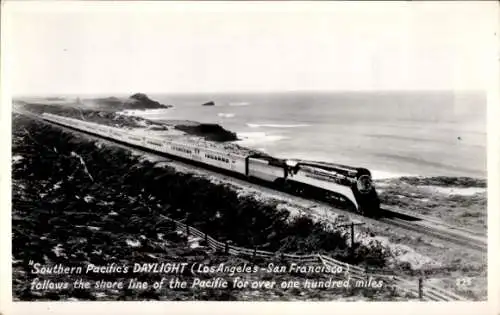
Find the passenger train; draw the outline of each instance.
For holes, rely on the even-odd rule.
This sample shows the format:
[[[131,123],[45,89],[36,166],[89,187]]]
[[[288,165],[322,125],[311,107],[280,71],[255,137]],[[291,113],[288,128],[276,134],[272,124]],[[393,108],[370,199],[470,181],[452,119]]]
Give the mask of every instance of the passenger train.
[[[240,175],[251,180],[255,180],[279,186],[283,190],[295,193],[305,197],[320,198],[351,209],[360,214],[368,216],[377,216],[380,212],[380,202],[375,188],[373,184],[370,171],[364,168],[357,168],[336,164],[287,159],[280,159],[252,154],[245,154],[207,147],[197,144],[149,136],[139,135],[128,130],[52,114],[43,113],[43,119],[58,124],[121,142],[208,166]]]

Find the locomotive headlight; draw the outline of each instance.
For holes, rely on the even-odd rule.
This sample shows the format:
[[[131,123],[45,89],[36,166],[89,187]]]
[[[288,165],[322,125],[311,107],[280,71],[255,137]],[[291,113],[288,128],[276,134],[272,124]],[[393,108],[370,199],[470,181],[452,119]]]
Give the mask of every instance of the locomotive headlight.
[[[366,175],[363,175],[359,177],[357,181],[357,188],[359,192],[364,193],[368,193],[372,190],[373,186],[370,176]]]

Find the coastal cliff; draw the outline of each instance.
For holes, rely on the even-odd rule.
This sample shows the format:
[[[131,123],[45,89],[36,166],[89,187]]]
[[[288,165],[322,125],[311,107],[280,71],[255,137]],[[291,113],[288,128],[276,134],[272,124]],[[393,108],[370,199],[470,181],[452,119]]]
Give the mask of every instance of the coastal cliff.
[[[203,124],[191,125],[183,125],[185,124],[176,125],[175,128],[184,132],[188,134],[202,137],[206,140],[220,142],[233,141],[238,140],[236,133],[229,131],[225,129],[221,126],[217,124],[211,124],[201,123]]]

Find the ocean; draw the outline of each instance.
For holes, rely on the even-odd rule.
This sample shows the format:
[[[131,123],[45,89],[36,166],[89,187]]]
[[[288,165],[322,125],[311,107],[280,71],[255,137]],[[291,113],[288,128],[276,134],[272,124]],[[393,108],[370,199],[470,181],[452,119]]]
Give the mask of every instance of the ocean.
[[[486,98],[484,94],[476,93],[426,92],[360,92],[329,93],[325,92],[286,92],[280,93],[156,94],[147,95],[164,104],[173,104],[175,108],[147,111],[141,116],[156,120],[183,119],[218,124],[238,134],[241,145],[261,150],[274,156],[284,158],[296,158],[332,162],[369,168],[375,179],[402,176],[462,176],[486,178]],[[216,106],[201,106],[207,101],[214,101]]]

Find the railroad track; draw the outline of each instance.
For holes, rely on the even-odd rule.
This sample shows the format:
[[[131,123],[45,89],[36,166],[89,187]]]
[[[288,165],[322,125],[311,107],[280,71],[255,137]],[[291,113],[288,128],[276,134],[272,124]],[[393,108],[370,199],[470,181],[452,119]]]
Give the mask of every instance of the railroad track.
[[[459,245],[468,247],[475,250],[483,252],[487,250],[487,238],[485,234],[450,225],[435,218],[414,214],[401,209],[394,209],[386,208],[382,209],[383,216],[376,219],[364,217],[360,215],[341,209],[335,208],[336,212],[352,217],[357,218],[361,221],[372,221],[381,222],[411,231],[420,233],[437,238],[441,240]],[[160,154],[123,144],[81,131],[70,128],[49,122],[34,114],[17,108],[12,108],[15,112],[41,122],[48,124],[101,141],[117,146],[145,154],[165,157]],[[208,170],[200,167],[200,170],[211,175],[216,175],[229,178],[243,182],[243,181],[234,177]],[[304,198],[286,193],[272,188],[259,186],[259,188],[288,195],[294,198],[310,201]],[[173,159],[168,158],[167,162],[174,162],[188,169],[193,169],[193,165]],[[332,206],[324,202],[315,200],[315,203],[330,207]],[[256,185],[256,184],[244,181],[248,185]]]
[[[387,217],[395,217],[393,216],[402,217],[408,217],[412,221],[425,221],[434,223],[442,226],[446,226],[447,228],[455,231],[477,236],[480,237],[486,238],[486,233],[478,231],[471,230],[455,226],[448,224],[434,217],[426,216],[413,213],[402,209],[398,209],[394,208],[384,207],[383,211],[386,212],[383,214]]]
[[[479,251],[487,251],[487,235],[483,233],[451,225],[435,218],[410,213],[401,209],[392,209],[386,208],[381,211],[383,211],[383,217],[379,218],[379,221],[383,222],[409,230],[417,232],[421,232],[434,237],[463,246],[466,246]]]
[[[443,228],[436,224],[431,222],[419,221],[406,221],[399,218],[380,218],[379,221],[383,222],[409,230],[424,233],[429,236],[435,237],[458,245],[469,247],[472,249],[483,252],[487,250],[487,239],[482,237],[478,237],[469,233],[470,234],[462,233],[457,233],[452,230]]]

